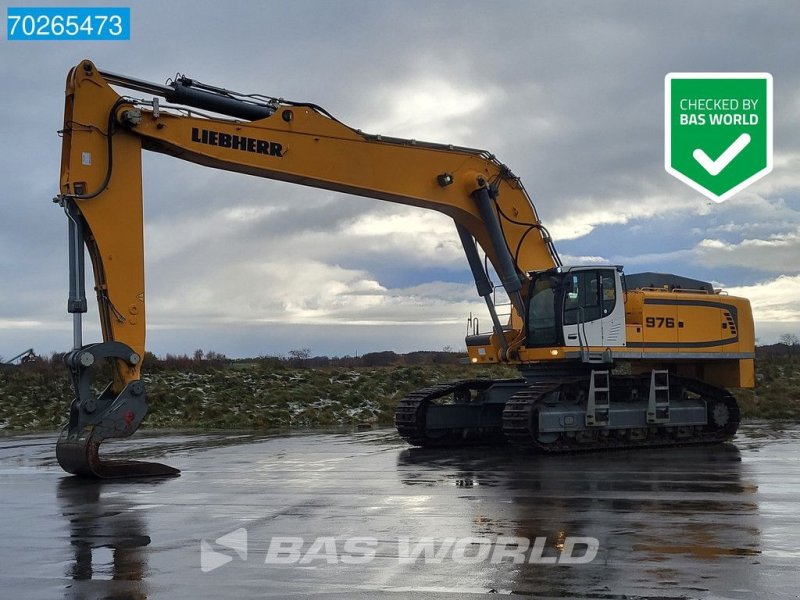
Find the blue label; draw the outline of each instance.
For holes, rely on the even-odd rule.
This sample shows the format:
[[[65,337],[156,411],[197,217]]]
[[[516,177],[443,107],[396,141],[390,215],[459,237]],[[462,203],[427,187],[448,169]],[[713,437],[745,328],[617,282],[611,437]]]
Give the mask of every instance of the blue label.
[[[8,7],[7,12],[7,40],[130,40],[130,8],[114,7]]]

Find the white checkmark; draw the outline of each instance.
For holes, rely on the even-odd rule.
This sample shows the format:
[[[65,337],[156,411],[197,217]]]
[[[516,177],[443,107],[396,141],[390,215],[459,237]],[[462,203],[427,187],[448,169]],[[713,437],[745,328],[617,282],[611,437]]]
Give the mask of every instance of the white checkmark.
[[[713,176],[718,175],[722,170],[726,168],[731,161],[738,156],[745,147],[750,143],[751,139],[749,134],[743,133],[715,160],[711,160],[709,156],[701,149],[694,149],[693,156],[696,161],[708,172]]]

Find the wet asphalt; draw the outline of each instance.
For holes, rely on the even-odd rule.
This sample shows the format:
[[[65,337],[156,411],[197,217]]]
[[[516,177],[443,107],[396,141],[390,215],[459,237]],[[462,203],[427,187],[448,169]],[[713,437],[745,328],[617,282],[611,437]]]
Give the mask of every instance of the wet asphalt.
[[[0,437],[0,597],[12,599],[251,598],[495,598],[501,594],[553,598],[800,598],[800,428],[746,423],[733,444],[567,456],[519,456],[507,448],[411,450],[392,431],[266,436],[243,433],[140,433],[131,441],[109,443],[107,453],[156,459],[183,470],[179,478],[120,482],[87,482],[65,475],[54,461],[54,434]],[[595,555],[587,564],[553,564],[578,537],[567,558]],[[430,558],[407,556],[419,544],[432,544]],[[528,543],[539,546],[514,560],[514,551]]]

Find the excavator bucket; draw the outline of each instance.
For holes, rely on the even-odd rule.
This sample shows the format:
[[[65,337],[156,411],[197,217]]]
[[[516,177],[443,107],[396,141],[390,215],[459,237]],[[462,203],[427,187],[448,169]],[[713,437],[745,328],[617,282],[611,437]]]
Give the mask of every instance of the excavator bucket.
[[[85,435],[71,435],[66,427],[57,441],[56,453],[59,464],[65,471],[78,476],[89,478],[111,479],[118,478],[176,476],[181,473],[178,469],[159,463],[129,460],[101,460],[99,454],[100,442],[92,439],[92,431]]]
[[[137,430],[147,411],[147,406],[143,383],[139,380],[130,381],[116,394],[111,383],[99,397],[95,398],[91,391],[91,369],[102,359],[124,360],[129,364],[136,364],[139,358],[127,345],[117,342],[105,342],[85,346],[66,355],[65,361],[72,373],[76,396],[71,406],[69,420],[57,441],[56,452],[58,462],[65,471],[82,477],[99,478],[117,478],[175,476],[179,474],[179,470],[160,463],[128,460],[101,460],[99,450],[101,443],[107,438],[123,438],[131,435]]]

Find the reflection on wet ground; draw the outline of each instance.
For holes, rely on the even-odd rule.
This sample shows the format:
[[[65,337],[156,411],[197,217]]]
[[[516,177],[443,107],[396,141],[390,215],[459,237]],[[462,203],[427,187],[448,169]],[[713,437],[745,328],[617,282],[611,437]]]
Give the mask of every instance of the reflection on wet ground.
[[[499,594],[567,598],[798,598],[796,568],[800,560],[799,478],[800,428],[749,424],[743,427],[734,444],[554,457],[519,456],[509,449],[433,450],[407,448],[391,431],[265,436],[249,433],[149,433],[108,449],[167,462],[183,470],[181,478],[130,482],[85,482],[63,475],[53,460],[54,435],[30,435],[0,438],[0,589],[7,598],[215,598],[286,597],[369,598],[388,592],[395,598],[495,597]],[[596,557],[588,564],[552,564],[572,538],[597,539]],[[512,559],[492,561],[512,538],[539,542],[542,560],[515,564]],[[297,560],[266,564],[277,539],[299,538]],[[374,559],[354,564],[348,560],[347,538],[372,539]],[[463,561],[447,542],[473,538],[465,547],[487,549],[486,559]],[[403,561],[409,547],[421,542],[433,544],[432,560]],[[201,570],[201,539],[208,550]]]
[[[147,565],[144,549],[152,542],[147,533],[147,525],[133,505],[123,497],[116,500],[112,496],[106,496],[101,500],[102,484],[70,477],[60,478],[57,488],[57,496],[62,516],[69,521],[70,541],[74,556],[74,561],[66,572],[66,576],[77,582],[116,582],[111,584],[105,583],[69,585],[65,597],[75,600],[106,596],[110,591],[126,598],[148,598]]]

